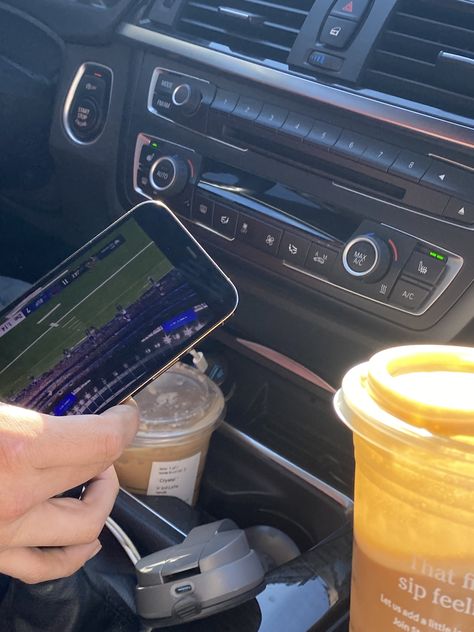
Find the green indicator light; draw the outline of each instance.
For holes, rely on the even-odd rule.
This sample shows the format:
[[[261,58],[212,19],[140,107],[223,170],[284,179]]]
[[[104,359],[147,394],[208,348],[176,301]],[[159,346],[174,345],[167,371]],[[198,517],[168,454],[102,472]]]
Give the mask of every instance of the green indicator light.
[[[151,143],[151,146],[155,148],[158,148],[158,144],[156,142],[152,142],[154,143]]]
[[[434,251],[430,251],[429,254],[429,256],[441,261],[445,261],[446,260],[446,256],[441,254]]]

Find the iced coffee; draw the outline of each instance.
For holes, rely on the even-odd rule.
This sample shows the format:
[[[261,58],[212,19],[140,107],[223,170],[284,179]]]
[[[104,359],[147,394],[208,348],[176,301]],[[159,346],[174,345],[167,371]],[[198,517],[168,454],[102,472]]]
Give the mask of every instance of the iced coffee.
[[[224,416],[224,398],[220,390],[209,378],[193,368],[182,364],[177,364],[161,376],[135,397],[140,411],[140,428],[134,441],[115,465],[121,485],[133,493],[158,496],[165,495],[177,497],[192,505],[197,498],[211,435]]]

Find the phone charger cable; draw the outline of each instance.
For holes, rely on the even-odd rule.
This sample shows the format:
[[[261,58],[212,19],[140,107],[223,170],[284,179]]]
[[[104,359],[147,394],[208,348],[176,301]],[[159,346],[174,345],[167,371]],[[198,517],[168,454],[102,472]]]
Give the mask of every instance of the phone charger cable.
[[[203,353],[194,349],[189,352],[192,357],[192,361],[194,366],[202,373],[206,373],[208,369],[208,363]]]
[[[123,529],[110,517],[106,521],[106,526],[118,542],[134,565],[135,566],[140,560],[142,558],[133,542]]]

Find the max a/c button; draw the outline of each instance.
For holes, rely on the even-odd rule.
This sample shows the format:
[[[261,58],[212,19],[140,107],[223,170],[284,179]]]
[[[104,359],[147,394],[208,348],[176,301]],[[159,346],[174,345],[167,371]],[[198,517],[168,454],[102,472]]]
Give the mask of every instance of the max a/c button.
[[[398,306],[411,311],[417,311],[423,304],[429,295],[431,293],[427,290],[419,287],[409,282],[402,279],[396,284],[391,297],[390,302]]]

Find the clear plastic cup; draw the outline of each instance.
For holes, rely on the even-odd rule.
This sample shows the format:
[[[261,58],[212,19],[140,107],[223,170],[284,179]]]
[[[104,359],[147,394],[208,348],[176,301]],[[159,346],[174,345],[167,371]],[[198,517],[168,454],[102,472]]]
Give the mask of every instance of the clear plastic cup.
[[[194,368],[178,363],[134,397],[140,410],[140,428],[133,443],[115,464],[121,486],[134,493],[159,496],[164,495],[175,496],[192,505],[196,502],[211,435],[223,417],[225,402],[221,391],[209,378]]]
[[[457,347],[415,346],[388,350],[375,355],[370,361],[349,371],[335,399],[335,407],[341,419],[354,433],[356,468],[354,516],[354,549],[350,631],[355,632],[389,632],[401,630],[408,632],[474,632],[474,349]]]

